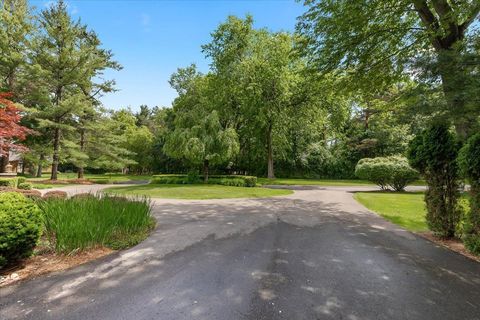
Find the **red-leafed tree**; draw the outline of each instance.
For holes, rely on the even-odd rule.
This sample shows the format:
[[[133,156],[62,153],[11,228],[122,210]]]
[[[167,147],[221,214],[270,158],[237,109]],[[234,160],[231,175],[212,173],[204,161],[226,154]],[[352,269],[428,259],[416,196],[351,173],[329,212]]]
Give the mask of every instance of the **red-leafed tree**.
[[[10,99],[11,95],[10,93],[0,93],[0,157],[7,156],[10,149],[18,151],[25,150],[25,147],[17,143],[24,140],[26,137],[31,131],[31,130],[19,124],[22,117],[20,111]]]

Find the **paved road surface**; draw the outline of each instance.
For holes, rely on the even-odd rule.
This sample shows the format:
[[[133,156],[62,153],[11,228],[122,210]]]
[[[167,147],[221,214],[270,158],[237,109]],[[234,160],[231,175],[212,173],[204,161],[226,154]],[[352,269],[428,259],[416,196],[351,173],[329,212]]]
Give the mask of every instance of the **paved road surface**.
[[[150,238],[134,248],[67,271],[0,289],[0,319],[162,319],[224,320],[229,319],[351,319],[480,319],[480,264],[433,244],[399,228],[370,213],[352,199],[351,188],[316,188],[303,187],[290,197],[254,200],[218,200],[198,201],[156,200],[154,210],[159,226]]]

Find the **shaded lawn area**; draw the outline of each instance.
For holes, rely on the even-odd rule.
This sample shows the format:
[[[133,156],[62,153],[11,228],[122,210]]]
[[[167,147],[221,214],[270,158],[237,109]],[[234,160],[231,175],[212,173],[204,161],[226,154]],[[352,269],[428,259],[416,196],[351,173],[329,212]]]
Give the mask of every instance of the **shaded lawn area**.
[[[354,195],[355,199],[372,211],[377,213],[386,219],[409,230],[418,232],[423,231],[427,231],[428,229],[425,219],[426,212],[423,192],[359,192]]]
[[[142,185],[126,187],[114,187],[106,189],[105,192],[110,192],[129,195],[142,195],[154,198],[185,199],[212,199],[235,198],[256,198],[287,195],[294,193],[291,190],[273,189],[254,187],[239,187],[216,185],[205,185],[201,184],[189,185],[166,185],[152,184],[150,185]]]

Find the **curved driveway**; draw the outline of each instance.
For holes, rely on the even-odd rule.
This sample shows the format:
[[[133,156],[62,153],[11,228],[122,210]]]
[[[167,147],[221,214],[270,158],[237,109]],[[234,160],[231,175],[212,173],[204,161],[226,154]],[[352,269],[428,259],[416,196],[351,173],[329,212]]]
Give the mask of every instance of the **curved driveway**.
[[[443,319],[480,319],[480,264],[435,245],[396,226],[371,213],[353,200],[351,191],[369,188],[361,187],[298,187],[293,195],[278,198],[189,201],[183,200],[154,200],[154,213],[159,225],[154,233],[140,245],[70,270],[0,289],[0,319],[193,319],[197,320],[232,319]]]

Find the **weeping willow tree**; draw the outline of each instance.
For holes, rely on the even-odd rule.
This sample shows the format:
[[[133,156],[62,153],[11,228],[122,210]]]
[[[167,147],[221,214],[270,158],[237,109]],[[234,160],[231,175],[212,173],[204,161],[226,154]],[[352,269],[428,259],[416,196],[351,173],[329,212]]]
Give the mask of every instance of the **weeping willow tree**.
[[[212,165],[224,164],[233,159],[239,153],[239,145],[237,133],[232,127],[222,127],[217,110],[212,110],[210,96],[212,88],[210,78],[193,72],[187,77],[177,77],[184,74],[185,69],[182,69],[172,77],[176,85],[179,96],[174,103],[174,108],[176,116],[174,123],[175,128],[167,137],[164,147],[166,154],[177,159],[184,159],[194,165],[199,166],[203,165],[204,182],[208,182],[209,167]]]

